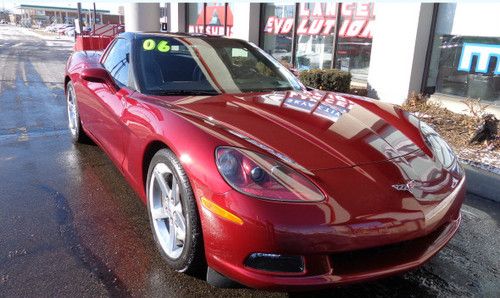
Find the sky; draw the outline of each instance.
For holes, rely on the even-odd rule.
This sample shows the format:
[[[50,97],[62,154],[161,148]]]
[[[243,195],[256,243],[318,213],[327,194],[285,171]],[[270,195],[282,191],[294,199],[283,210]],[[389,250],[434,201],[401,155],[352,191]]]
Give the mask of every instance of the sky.
[[[17,6],[21,4],[41,5],[48,6],[66,7],[77,8],[77,2],[82,2],[82,9],[93,9],[93,2],[97,3],[96,4],[96,9],[108,10],[112,13],[118,13],[118,6],[123,5],[123,1],[87,1],[83,0],[77,1],[53,1],[19,0],[0,0],[0,8],[12,9]]]

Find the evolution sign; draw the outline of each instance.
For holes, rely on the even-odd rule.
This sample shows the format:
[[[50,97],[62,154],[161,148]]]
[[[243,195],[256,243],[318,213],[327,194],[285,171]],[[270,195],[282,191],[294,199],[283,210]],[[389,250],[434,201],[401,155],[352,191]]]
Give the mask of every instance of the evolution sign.
[[[315,3],[300,3],[299,8],[299,20],[297,30],[297,34],[302,35],[329,35],[334,33],[337,17],[337,8],[335,2],[323,3],[313,2]],[[373,11],[374,3],[345,3],[341,5],[341,22],[339,30],[339,37],[346,37],[372,38],[372,29],[375,16]],[[277,35],[286,35],[290,33],[293,28],[294,22],[294,18],[281,18],[277,16],[270,16],[267,20],[264,30],[265,33]]]

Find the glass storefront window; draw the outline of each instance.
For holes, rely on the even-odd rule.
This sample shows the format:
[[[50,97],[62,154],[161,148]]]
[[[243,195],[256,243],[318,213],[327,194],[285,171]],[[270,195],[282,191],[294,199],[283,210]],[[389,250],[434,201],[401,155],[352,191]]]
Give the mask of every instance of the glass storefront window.
[[[476,98],[500,104],[500,38],[490,37],[472,37],[448,35],[440,36],[440,49],[438,72],[436,83],[436,92],[464,97]]]
[[[205,12],[206,18],[206,34],[223,36],[226,24],[225,5],[224,3],[207,3]],[[232,13],[231,16],[232,18]]]
[[[188,33],[205,33],[211,35],[228,36],[232,36],[233,20],[233,16],[230,5],[228,3],[226,11],[226,4],[223,2],[219,3],[207,3],[206,6],[202,3],[187,3],[188,29]]]
[[[297,30],[297,50],[295,66],[298,70],[302,70],[332,68],[333,48],[335,31],[337,6],[335,2],[322,3],[318,2],[312,2],[310,3],[300,3],[299,8],[299,18]]]
[[[500,105],[500,30],[499,26],[485,27],[482,23],[498,17],[498,9],[492,9],[491,5],[475,4],[439,3],[438,10],[425,92],[431,94],[435,92],[443,94],[469,98],[480,99],[485,102]]]
[[[372,30],[375,18],[373,3],[343,3],[341,7],[341,15],[337,51],[336,68],[351,72],[353,82],[363,84],[367,81],[373,34]]]
[[[226,35],[230,37],[234,35],[233,33],[234,21],[234,17],[232,9],[233,9],[233,5],[231,3],[227,3],[227,10],[226,23],[227,33]]]
[[[292,58],[292,40],[294,21],[295,5],[277,5],[270,3],[264,4],[263,15],[262,17],[264,22],[261,44],[262,49],[269,53],[279,61],[286,66],[291,66]]]
[[[204,23],[203,12],[204,4],[202,3],[188,3],[187,6],[187,14],[188,32],[191,33],[204,33]]]
[[[373,32],[372,32],[375,16],[373,3],[342,3],[330,2],[314,2],[300,3],[296,5],[288,5],[264,4],[262,16],[261,47],[276,58],[283,64],[294,67],[300,71],[314,69],[336,68],[351,72],[353,83],[366,84],[370,59]],[[337,44],[336,53],[334,53],[335,44]],[[294,48],[295,53],[291,53]],[[332,61],[336,57],[335,63]],[[339,28],[335,27],[339,24]]]

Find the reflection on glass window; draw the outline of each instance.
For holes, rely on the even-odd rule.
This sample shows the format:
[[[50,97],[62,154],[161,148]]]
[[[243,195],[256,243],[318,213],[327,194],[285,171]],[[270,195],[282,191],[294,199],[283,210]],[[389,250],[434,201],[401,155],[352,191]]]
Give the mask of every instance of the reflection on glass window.
[[[498,10],[491,9],[491,5],[474,3],[466,4],[448,3],[439,3],[435,32],[433,38],[432,47],[425,92],[430,94],[437,92],[442,94],[479,99],[495,104],[500,105],[500,27],[486,28],[491,30],[485,32],[486,27],[478,20],[490,20],[498,15]]]
[[[314,69],[336,68],[351,72],[353,83],[359,83],[366,84],[371,51],[372,39],[373,34],[372,30],[375,18],[374,3],[346,3],[338,4],[332,0],[328,2],[309,2],[296,5],[286,5],[264,4],[261,46],[286,66],[292,65],[300,71]],[[337,32],[338,45],[334,54],[334,45]],[[293,35],[294,29],[296,33],[294,40]],[[337,61],[332,61],[335,55]],[[299,11],[294,12],[297,6]],[[294,48],[296,53],[291,53]],[[339,28],[335,27],[339,24]]]
[[[264,22],[262,48],[286,66],[291,66],[292,54],[292,38],[294,23],[294,19],[295,5],[277,5],[269,3],[264,5],[264,17],[263,15]]]
[[[478,98],[500,104],[500,38],[453,36],[455,35],[442,35],[439,40],[439,62],[436,86],[436,92],[460,96],[465,97]]]
[[[296,67],[300,70],[332,68],[333,47],[335,31],[337,7],[336,2],[319,3],[321,2],[313,2],[311,3],[301,3],[299,6],[299,20],[297,30],[297,44]]]
[[[203,3],[189,3],[187,4],[188,26],[188,32],[191,33],[204,33],[204,29],[203,8],[204,7]]]
[[[227,5],[227,10],[224,2],[219,3],[207,3],[205,7],[203,3],[187,3],[188,15],[188,33],[203,33],[211,35],[224,36],[232,36],[233,24],[233,16],[230,4]]]
[[[229,6],[227,10],[227,16],[226,17],[225,4],[223,3],[207,3],[205,14],[206,16],[206,34],[223,36],[225,31],[223,30],[227,30],[226,36],[232,36],[233,17],[232,12]],[[225,29],[226,24],[227,28]]]
[[[127,40],[119,38],[113,45],[108,54],[103,64],[105,68],[111,75],[116,81],[123,85],[128,85],[128,80],[129,68],[128,70],[129,63],[128,56],[130,52],[130,44]]]
[[[159,37],[153,35],[137,40],[136,49],[138,62],[137,75],[138,81],[144,93],[150,94],[167,95],[192,94],[196,92],[205,94],[216,94],[220,92],[234,93],[301,90],[302,86],[298,79],[263,51],[244,42],[234,39],[222,39],[214,37],[185,37],[181,38],[167,37]]]
[[[337,54],[336,68],[351,72],[352,76],[353,83],[366,83],[368,74],[373,33],[372,30],[375,18],[373,3],[343,3],[341,7],[341,18],[338,43]]]

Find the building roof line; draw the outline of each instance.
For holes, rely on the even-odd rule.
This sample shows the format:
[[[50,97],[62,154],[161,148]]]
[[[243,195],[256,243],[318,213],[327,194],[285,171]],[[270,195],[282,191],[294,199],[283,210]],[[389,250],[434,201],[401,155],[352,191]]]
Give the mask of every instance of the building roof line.
[[[28,9],[47,10],[58,10],[76,12],[79,10],[77,8],[61,7],[48,6],[32,5],[31,5],[22,4],[14,8],[16,9]],[[108,10],[96,10],[97,13],[110,13],[110,11]],[[94,11],[92,10],[94,9],[84,9],[82,8],[82,12]]]

